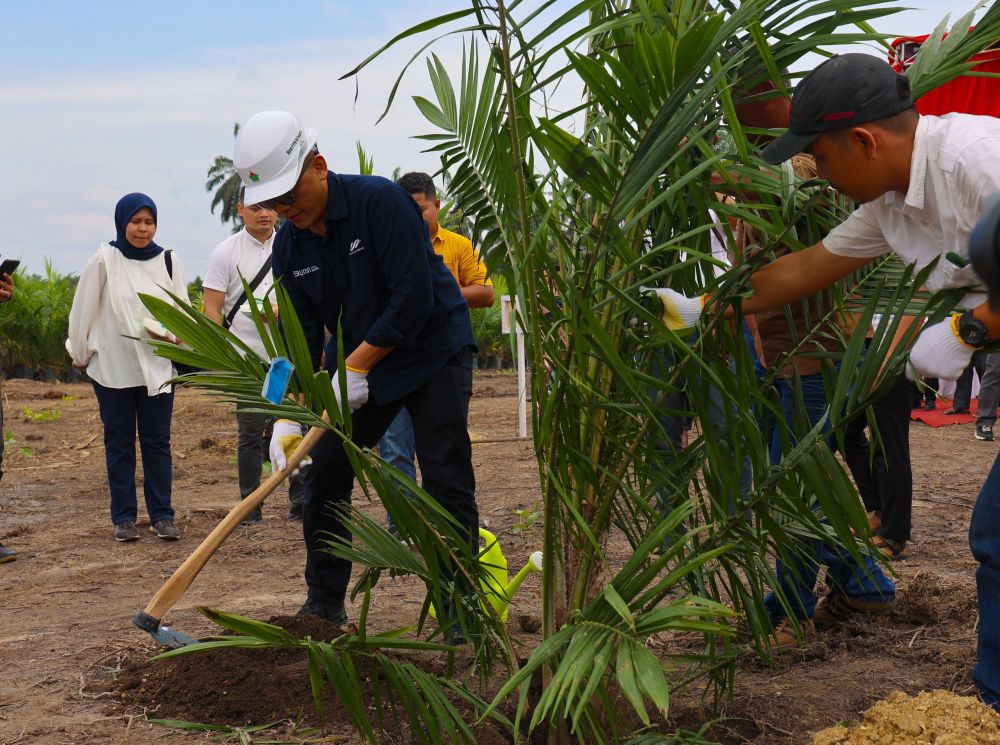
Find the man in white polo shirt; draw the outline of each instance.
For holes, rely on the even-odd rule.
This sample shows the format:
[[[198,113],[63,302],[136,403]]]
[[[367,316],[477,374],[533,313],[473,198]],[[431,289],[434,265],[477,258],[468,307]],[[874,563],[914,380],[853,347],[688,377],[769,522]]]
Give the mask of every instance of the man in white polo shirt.
[[[789,130],[762,151],[763,159],[777,165],[803,150],[815,158],[818,174],[862,206],[822,241],[802,251],[786,255],[751,276],[754,295],[741,303],[745,314],[776,308],[813,294],[891,251],[920,268],[939,260],[926,283],[929,290],[968,289],[955,315],[922,331],[910,355],[910,366],[922,376],[954,380],[963,372],[975,351],[1000,338],[1000,314],[990,309],[981,279],[968,264],[970,234],[984,210],[984,200],[1000,190],[1000,119],[962,114],[921,117],[913,106],[908,79],[895,73],[882,59],[858,53],[832,57],[810,73],[795,89]],[[979,657],[973,675],[984,701],[1000,710],[1000,490],[991,475],[978,498],[971,522],[970,546],[980,565],[977,574],[979,605]],[[660,289],[665,324],[680,329],[696,325],[704,307],[728,313],[729,309],[716,309],[710,296],[687,298],[672,290]],[[865,609],[864,598],[855,598],[834,587],[815,613],[837,618]]]
[[[252,297],[263,298],[274,283],[270,265],[277,213],[272,209],[265,209],[258,205],[244,205],[242,186],[237,210],[244,223],[242,229],[216,246],[211,255],[204,283],[204,312],[209,319],[228,328],[262,358],[266,359],[265,349],[252,318],[248,313],[249,303],[241,278],[251,285]],[[263,434],[270,420],[266,415],[237,411],[237,460],[240,497],[245,498],[259,487],[266,446]],[[289,519],[301,520],[303,495],[301,477],[297,475],[289,483],[290,510],[288,514]],[[260,506],[243,521],[250,524],[262,521],[262,510]]]

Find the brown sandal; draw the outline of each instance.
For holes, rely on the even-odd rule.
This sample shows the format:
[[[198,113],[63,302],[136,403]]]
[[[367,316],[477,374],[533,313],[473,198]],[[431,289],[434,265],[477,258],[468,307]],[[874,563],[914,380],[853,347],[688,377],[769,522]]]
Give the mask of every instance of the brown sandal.
[[[907,558],[906,543],[893,541],[885,538],[879,535],[874,535],[872,539],[873,545],[888,557],[893,560],[903,560]]]

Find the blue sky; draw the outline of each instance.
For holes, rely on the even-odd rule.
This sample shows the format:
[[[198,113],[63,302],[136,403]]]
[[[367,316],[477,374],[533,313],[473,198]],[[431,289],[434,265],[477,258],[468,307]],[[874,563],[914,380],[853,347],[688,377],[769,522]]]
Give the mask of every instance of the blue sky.
[[[397,166],[434,172],[439,164],[411,136],[431,131],[409,99],[412,94],[430,95],[422,62],[414,67],[390,116],[375,127],[393,81],[415,46],[411,43],[362,73],[355,103],[355,82],[336,79],[392,36],[428,16],[468,6],[461,0],[416,3],[393,0],[350,1],[216,2],[127,3],[111,0],[86,3],[51,0],[31,3],[5,3],[0,31],[0,112],[5,177],[0,180],[0,200],[10,208],[0,249],[4,258],[20,257],[31,271],[41,271],[46,257],[62,272],[79,272],[100,241],[114,238],[113,208],[121,194],[140,190],[152,196],[159,208],[158,242],[178,252],[189,279],[204,272],[210,251],[229,231],[209,210],[210,196],[204,189],[205,172],[217,154],[231,154],[233,124],[263,109],[290,109],[318,131],[321,148],[334,170],[357,171],[356,140],[375,158],[376,171],[388,174]],[[972,7],[972,2],[913,0],[899,3],[914,7],[877,25],[899,35],[929,32],[946,13],[956,16]],[[461,47],[454,41],[438,51],[447,65],[456,62]]]

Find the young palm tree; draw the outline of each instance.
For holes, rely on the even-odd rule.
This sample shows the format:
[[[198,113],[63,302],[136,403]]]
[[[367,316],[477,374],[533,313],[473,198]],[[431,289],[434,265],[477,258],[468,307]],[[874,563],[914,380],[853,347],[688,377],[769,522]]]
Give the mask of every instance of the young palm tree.
[[[469,8],[414,25],[362,63],[352,75],[393,44],[425,31],[469,34],[457,82],[434,55],[427,62],[435,99],[414,98],[434,132],[423,136],[450,176],[449,194],[473,225],[479,244],[520,300],[533,369],[532,420],[544,509],[543,640],[520,669],[499,620],[475,602],[463,609],[461,623],[475,630],[484,664],[502,664],[510,675],[489,706],[464,685],[423,680],[420,692],[445,687],[486,717],[514,693],[519,699],[513,729],[545,728],[552,743],[676,742],[651,732],[631,741],[632,729],[614,716],[620,693],[645,725],[668,715],[670,689],[697,681],[721,693],[731,686],[736,634],[732,617],[743,614],[751,643],[764,653],[769,626],[760,598],[774,584],[773,560],[792,558],[809,538],[836,542],[860,557],[866,520],[852,482],[829,448],[824,427],[859,415],[903,364],[909,337],[888,360],[885,354],[904,311],[940,319],[955,298],[916,296],[928,269],[878,266],[851,278],[829,296],[816,325],[851,301],[864,327],[880,312],[870,354],[862,355],[863,333],[839,340],[841,371],[827,359],[824,373],[830,404],[825,420],[812,429],[785,421],[766,381],[758,380],[738,326],[710,312],[695,337],[670,331],[643,299],[642,284],[717,289],[722,305],[736,303],[769,246],[801,248],[847,213],[821,182],[802,182],[763,169],[733,113],[732,85],[763,74],[784,85],[779,73],[804,55],[858,40],[883,41],[867,23],[893,11],[878,0],[742,0],[587,0],[566,4],[471,0]],[[474,580],[478,563],[453,543],[448,522],[413,483],[416,502],[401,496],[398,475],[369,453],[354,449],[356,470],[414,538],[420,555],[409,554],[359,513],[349,516],[357,541],[330,549],[369,568],[357,591],[368,592],[384,572],[410,572],[425,580],[431,600],[441,597],[441,566],[452,561]],[[190,346],[163,349],[164,355],[221,372],[196,375],[190,381],[245,403],[349,436],[349,419],[337,416],[321,374],[297,381],[304,403],[262,404],[256,390],[264,368],[234,353],[227,333],[193,313],[181,314],[150,300],[153,313]],[[993,6],[970,33],[968,16],[955,23],[947,47],[936,43],[913,79],[915,90],[927,90],[966,70],[971,54],[1000,38],[1000,10]],[[709,209],[748,221],[762,237],[761,257],[713,278]],[[663,416],[710,418],[710,385],[722,392],[726,432],[703,431],[682,451],[664,450]],[[278,294],[288,339],[266,337],[299,364],[309,365],[287,300]],[[712,174],[750,186],[758,201],[727,206],[716,201]],[[771,465],[759,417],[773,414],[790,445],[780,464]],[[559,112],[548,104],[558,88],[583,87],[580,101]],[[730,127],[735,152],[717,153],[711,143],[724,120]],[[754,487],[741,493],[737,463],[751,462]],[[528,702],[528,681],[537,670],[545,677],[540,699]],[[388,685],[400,695],[418,695],[405,676]],[[623,564],[609,555],[624,540],[632,547]],[[407,721],[419,740],[421,720],[416,713]],[[655,656],[647,644],[654,635],[664,642]],[[361,712],[357,719],[365,734],[375,731]],[[324,424],[318,415],[326,408],[334,424]]]

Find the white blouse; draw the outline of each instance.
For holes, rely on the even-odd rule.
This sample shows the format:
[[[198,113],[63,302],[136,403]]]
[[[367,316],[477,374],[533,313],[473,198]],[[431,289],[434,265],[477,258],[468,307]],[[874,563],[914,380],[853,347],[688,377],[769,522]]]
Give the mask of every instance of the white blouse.
[[[75,365],[86,366],[88,376],[102,386],[116,389],[145,386],[149,396],[170,392],[171,387],[165,383],[176,374],[171,362],[154,354],[153,347],[140,340],[149,338],[143,325],[144,319],[153,317],[137,295],[143,293],[170,301],[167,290],[188,302],[187,288],[181,263],[176,253],[172,253],[172,279],[167,270],[164,253],[146,261],[128,259],[115,247],[102,243],[97,251],[86,264],[77,285],[69,318],[69,337],[66,345]]]

